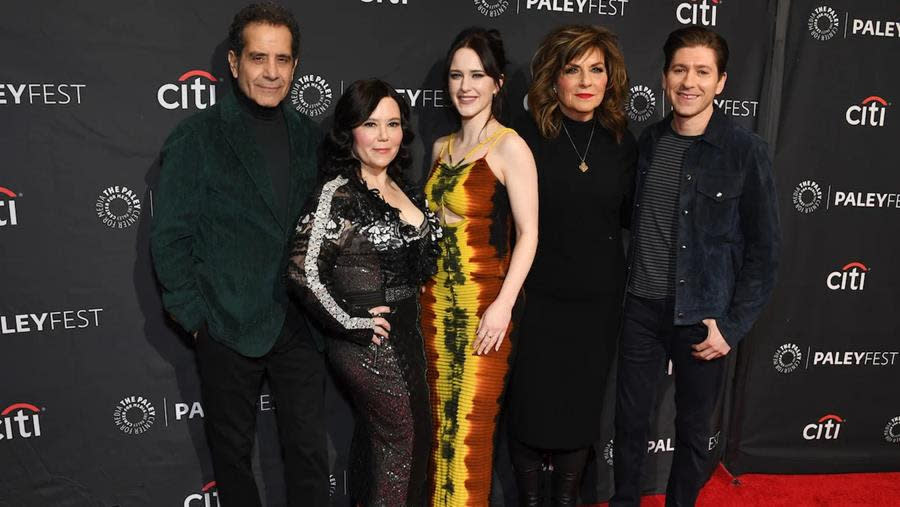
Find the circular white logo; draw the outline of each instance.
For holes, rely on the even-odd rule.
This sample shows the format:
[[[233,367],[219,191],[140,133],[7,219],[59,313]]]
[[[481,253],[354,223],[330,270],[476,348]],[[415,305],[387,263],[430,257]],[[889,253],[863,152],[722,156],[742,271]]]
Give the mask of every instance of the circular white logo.
[[[333,496],[336,490],[337,485],[337,481],[335,476],[333,474],[329,474],[329,497]]]
[[[295,109],[299,112],[311,117],[318,116],[327,111],[331,104],[333,99],[333,95],[331,87],[322,77],[316,75],[308,74],[296,79],[292,85],[290,92],[290,99]]]
[[[608,443],[605,446],[602,452],[603,457],[605,461],[609,466],[613,466],[613,460],[614,444],[613,439],[610,439]]]
[[[134,191],[124,186],[111,186],[102,191],[95,204],[96,211],[103,224],[115,229],[122,229],[127,228],[136,223],[140,215],[141,209],[141,203]]]
[[[839,25],[839,21],[837,13],[831,8],[827,6],[820,6],[813,10],[808,20],[808,26],[811,36],[816,39],[822,41],[831,39],[837,33]]]
[[[884,437],[886,442],[893,443],[900,443],[900,416],[896,416],[891,419],[887,424],[884,430]]]
[[[644,85],[636,85],[630,88],[630,94],[626,106],[626,111],[628,115],[632,120],[641,122],[645,121],[651,117],[655,111],[656,103],[655,96],[650,88]]]
[[[786,343],[779,347],[776,351],[773,357],[773,363],[776,370],[781,373],[790,373],[794,371],[801,365],[802,355],[800,348],[796,345],[791,343]]]
[[[805,213],[812,213],[820,206],[822,198],[822,191],[820,187],[816,182],[809,180],[805,180],[796,187],[793,193],[793,203],[798,212]]]
[[[151,403],[146,398],[139,396],[131,396],[125,398],[118,403],[113,412],[113,420],[118,429],[127,434],[132,435],[140,434],[148,430],[153,424],[155,420],[155,409]]]
[[[505,12],[509,6],[509,0],[474,0],[474,3],[477,9],[482,15],[493,18],[498,16]]]

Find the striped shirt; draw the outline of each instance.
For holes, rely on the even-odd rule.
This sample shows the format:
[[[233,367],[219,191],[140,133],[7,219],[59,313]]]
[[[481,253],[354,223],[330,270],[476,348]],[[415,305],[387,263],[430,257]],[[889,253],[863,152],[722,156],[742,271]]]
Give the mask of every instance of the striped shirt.
[[[633,240],[635,247],[631,277],[628,289],[631,294],[650,299],[662,299],[675,296],[675,283],[674,285],[678,220],[677,211],[679,200],[683,158],[686,151],[699,136],[679,136],[670,127],[659,140],[641,190],[636,236]]]

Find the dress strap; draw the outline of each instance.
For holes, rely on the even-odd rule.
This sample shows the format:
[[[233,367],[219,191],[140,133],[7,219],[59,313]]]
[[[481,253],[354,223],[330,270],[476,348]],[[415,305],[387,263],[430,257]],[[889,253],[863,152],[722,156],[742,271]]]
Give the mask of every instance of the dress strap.
[[[505,127],[506,128],[499,129],[495,132],[489,137],[479,143],[475,146],[467,153],[463,159],[464,160],[468,159],[474,152],[486,145],[487,145],[487,150],[485,154],[486,155],[499,139],[503,137],[506,133],[515,131],[511,128]]]

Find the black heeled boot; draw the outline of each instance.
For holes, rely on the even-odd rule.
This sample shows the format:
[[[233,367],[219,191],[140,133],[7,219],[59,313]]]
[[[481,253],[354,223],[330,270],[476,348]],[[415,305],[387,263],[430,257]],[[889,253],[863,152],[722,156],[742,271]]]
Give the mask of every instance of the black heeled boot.
[[[543,498],[541,494],[541,487],[543,456],[541,452],[517,441],[513,436],[509,438],[509,449],[511,461],[515,474],[519,497],[519,505],[523,507],[539,507],[543,505]]]
[[[552,453],[551,460],[553,467],[551,478],[551,498],[553,507],[576,507],[582,474],[589,452],[589,448],[572,451]]]

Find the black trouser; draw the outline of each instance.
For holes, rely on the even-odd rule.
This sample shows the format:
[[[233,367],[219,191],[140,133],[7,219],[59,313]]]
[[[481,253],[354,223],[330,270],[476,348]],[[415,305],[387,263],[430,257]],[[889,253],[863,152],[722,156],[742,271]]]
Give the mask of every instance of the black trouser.
[[[707,328],[702,323],[686,326],[675,326],[673,322],[674,300],[651,300],[627,294],[617,376],[614,455],[615,493],[610,506],[639,506],[642,465],[647,452],[650,417],[656,402],[657,387],[664,372],[667,356],[673,361],[675,386],[675,449],[666,492],[666,506],[692,506],[710,473],[710,419],[719,394],[726,362],[724,358],[707,361],[694,359],[691,346],[706,340]]]
[[[205,328],[198,333],[196,346],[205,416],[205,426],[211,452],[218,494],[223,505],[246,507],[260,506],[260,498],[251,467],[252,446],[254,442],[258,400],[263,378],[267,376],[275,404],[275,410],[284,463],[286,489],[289,506],[326,506],[329,500],[326,443],[324,419],[324,391],[325,369],[323,357],[306,333],[289,331],[287,325],[271,350],[260,358],[246,357],[211,338]]]

